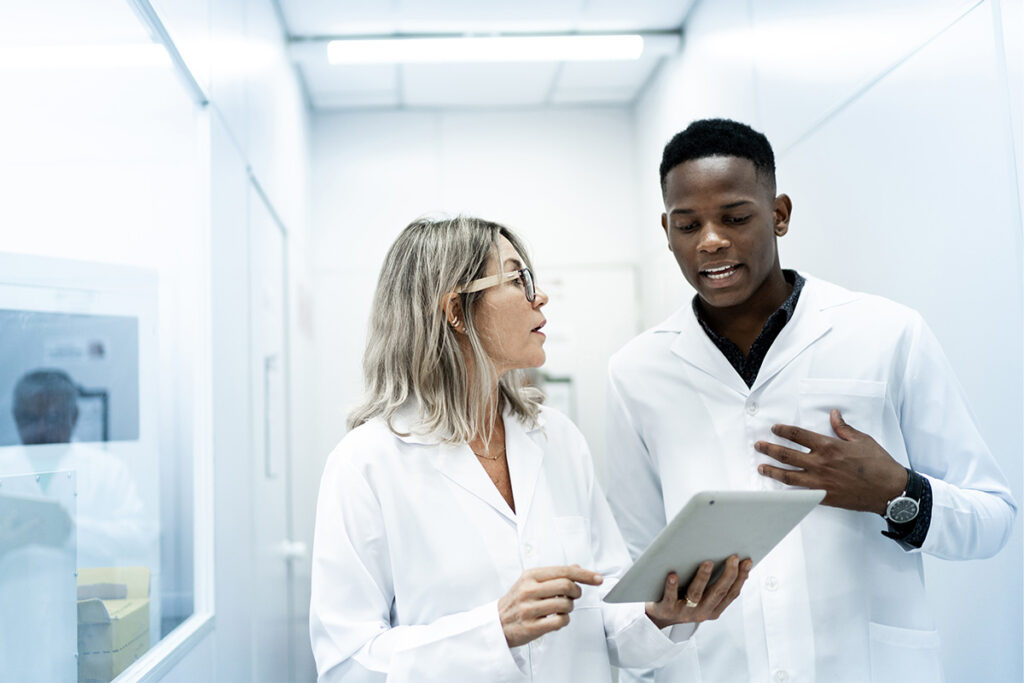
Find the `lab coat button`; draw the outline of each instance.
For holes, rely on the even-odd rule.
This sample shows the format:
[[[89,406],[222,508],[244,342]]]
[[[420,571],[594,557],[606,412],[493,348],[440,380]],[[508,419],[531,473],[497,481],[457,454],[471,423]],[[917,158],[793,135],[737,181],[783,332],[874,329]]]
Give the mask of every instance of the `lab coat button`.
[[[774,672],[774,680],[780,683],[785,683],[789,677],[787,671],[779,669]]]
[[[773,591],[777,589],[779,584],[778,579],[774,576],[767,576],[764,581],[764,586],[766,590]],[[778,673],[786,674],[780,669]]]
[[[523,551],[525,555],[530,556],[532,555],[534,550],[532,545],[526,542],[523,546]]]
[[[756,402],[751,402],[747,404],[746,409],[747,413],[752,416],[757,414],[759,407]]]

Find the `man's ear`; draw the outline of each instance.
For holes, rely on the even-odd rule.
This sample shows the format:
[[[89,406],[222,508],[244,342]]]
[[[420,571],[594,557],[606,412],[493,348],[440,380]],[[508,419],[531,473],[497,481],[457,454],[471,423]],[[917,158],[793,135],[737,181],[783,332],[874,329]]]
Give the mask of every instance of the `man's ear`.
[[[447,324],[451,325],[456,331],[464,331],[464,322],[461,298],[457,292],[450,292],[443,298],[442,307]]]
[[[775,198],[773,208],[774,228],[774,232],[777,237],[781,237],[787,233],[789,228],[789,223],[792,211],[792,203],[790,198],[785,194],[780,194]]]

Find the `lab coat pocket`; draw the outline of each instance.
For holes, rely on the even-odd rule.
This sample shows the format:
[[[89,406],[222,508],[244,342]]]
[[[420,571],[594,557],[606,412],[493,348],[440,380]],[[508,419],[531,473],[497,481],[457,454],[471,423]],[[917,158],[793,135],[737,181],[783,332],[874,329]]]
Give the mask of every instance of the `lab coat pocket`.
[[[934,630],[920,630],[892,626],[871,622],[869,626],[872,683],[890,682],[909,683],[918,681],[932,683],[943,680],[939,648],[940,642],[938,632]]]
[[[814,379],[800,379],[798,402],[800,427],[831,437],[835,436],[830,423],[830,413],[832,409],[839,409],[845,422],[859,431],[875,436],[880,433],[886,392],[886,383],[882,381],[851,379]]]
[[[562,547],[565,565],[577,564],[584,569],[595,570],[587,520],[581,516],[554,517],[554,528]],[[582,607],[600,607],[600,600],[596,591],[590,586],[582,585],[583,594],[575,603],[576,610]]]

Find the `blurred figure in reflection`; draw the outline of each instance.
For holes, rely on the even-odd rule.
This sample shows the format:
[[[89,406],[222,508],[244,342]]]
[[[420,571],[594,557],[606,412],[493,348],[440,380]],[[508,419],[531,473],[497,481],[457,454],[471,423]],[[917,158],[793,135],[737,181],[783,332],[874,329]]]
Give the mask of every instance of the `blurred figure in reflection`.
[[[53,498],[55,494],[50,488],[51,478],[44,473],[72,470],[76,473],[77,509],[67,511],[76,521],[78,567],[124,566],[149,563],[156,534],[155,523],[146,517],[143,504],[129,470],[120,459],[102,449],[71,441],[79,417],[77,384],[63,370],[43,368],[30,371],[19,379],[13,393],[13,415],[21,441],[27,448],[6,449],[0,457],[0,475],[41,474],[30,496],[39,499]]]
[[[27,373],[17,383],[14,390],[13,415],[22,444],[29,445],[64,443],[70,442],[79,414],[77,403],[78,388],[67,374],[60,370],[42,369]]]

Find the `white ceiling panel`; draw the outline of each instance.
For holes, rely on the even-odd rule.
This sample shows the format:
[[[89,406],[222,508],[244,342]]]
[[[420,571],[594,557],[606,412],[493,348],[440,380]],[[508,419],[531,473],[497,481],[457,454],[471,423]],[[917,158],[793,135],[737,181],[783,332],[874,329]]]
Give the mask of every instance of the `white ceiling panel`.
[[[396,106],[400,104],[398,93],[398,65],[360,65],[332,66],[325,63],[305,62],[301,68],[306,85],[309,90],[313,105],[319,109],[351,108]]]
[[[638,88],[630,86],[620,88],[608,87],[557,89],[552,95],[548,103],[554,105],[575,105],[579,104],[596,105],[604,105],[627,104],[633,101]]]
[[[360,36],[547,33],[604,32],[677,32],[695,0],[516,0],[278,0],[291,41],[291,55],[303,73],[312,103],[319,109],[357,108],[366,106],[443,107],[530,106],[573,103],[618,104],[632,101],[663,57],[647,55],[634,62],[560,63],[424,64],[399,66],[331,67],[326,64],[326,42],[316,38]]]
[[[384,1],[376,0],[279,0],[291,35],[306,36],[410,33],[519,32],[548,32],[630,30],[663,30],[678,28],[694,0],[570,0],[407,0]]]
[[[346,65],[333,66],[328,64],[316,64],[308,63],[303,65],[303,74],[309,86],[319,89],[334,90],[341,92],[392,91],[397,90],[398,78],[398,66],[385,64]]]
[[[402,101],[407,107],[450,107],[531,106],[546,104],[559,65],[551,63],[533,63],[529,64],[413,64],[401,66],[400,85]]]
[[[637,88],[643,84],[652,70],[660,62],[660,57],[645,55],[636,60],[608,62],[569,62],[564,64],[556,86],[557,90],[568,89],[618,88]]]
[[[349,110],[354,110],[370,108],[383,108],[392,109],[399,108],[400,104],[397,91],[389,91],[337,92],[324,90],[316,92],[312,97],[312,104],[315,109],[323,111],[344,109]]]

